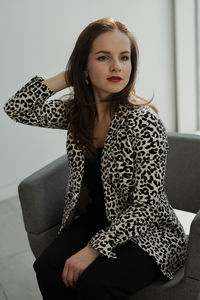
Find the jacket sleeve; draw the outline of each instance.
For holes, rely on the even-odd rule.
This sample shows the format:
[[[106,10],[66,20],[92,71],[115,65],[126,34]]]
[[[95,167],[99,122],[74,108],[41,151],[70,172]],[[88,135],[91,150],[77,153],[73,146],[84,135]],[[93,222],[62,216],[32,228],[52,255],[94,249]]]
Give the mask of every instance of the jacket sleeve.
[[[22,123],[28,125],[51,128],[60,129],[67,129],[68,122],[66,118],[66,106],[63,101],[59,99],[47,100],[49,98],[57,92],[53,91],[41,82],[45,79],[36,75],[32,78],[19,90],[11,97],[7,101],[4,106],[4,110],[10,118],[17,122]]]
[[[130,125],[129,130],[131,134],[132,145],[134,153],[134,166],[133,183],[130,198],[131,199],[127,206],[111,223],[107,228],[99,230],[91,239],[87,244],[100,252],[100,256],[106,256],[109,258],[117,258],[115,250],[116,247],[124,243],[132,238],[136,238],[140,235],[145,232],[155,219],[155,212],[161,200],[160,198],[163,192],[166,167],[166,162],[168,150],[168,142],[165,128],[158,116],[148,107],[146,108],[140,108],[134,117],[130,117],[129,122]]]

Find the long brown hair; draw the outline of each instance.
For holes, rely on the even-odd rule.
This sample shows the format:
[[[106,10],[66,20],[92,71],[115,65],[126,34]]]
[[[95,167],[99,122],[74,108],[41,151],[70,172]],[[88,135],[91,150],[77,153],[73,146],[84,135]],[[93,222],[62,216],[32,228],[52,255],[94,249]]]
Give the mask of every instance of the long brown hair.
[[[129,81],[125,88],[120,91],[109,96],[101,101],[109,102],[110,112],[111,118],[118,109],[120,104],[124,105],[131,104],[133,108],[143,105],[147,105],[152,101],[153,96],[150,101],[136,95],[135,90],[135,84],[138,62],[138,56],[139,56],[137,43],[131,31],[122,23],[109,17],[97,20],[91,23],[82,31],[77,40],[75,46],[66,66],[66,82],[69,87],[73,87],[73,93],[71,93],[71,98],[66,103],[66,110],[67,118],[69,121],[69,129],[77,146],[83,151],[85,156],[89,159],[93,159],[96,154],[96,150],[93,144],[93,130],[96,113],[96,106],[92,87],[89,80],[89,85],[86,83],[85,72],[84,72],[87,66],[88,57],[91,50],[93,41],[102,33],[117,29],[128,36],[131,44],[131,57],[132,69]],[[157,112],[159,111],[152,105],[149,105]]]

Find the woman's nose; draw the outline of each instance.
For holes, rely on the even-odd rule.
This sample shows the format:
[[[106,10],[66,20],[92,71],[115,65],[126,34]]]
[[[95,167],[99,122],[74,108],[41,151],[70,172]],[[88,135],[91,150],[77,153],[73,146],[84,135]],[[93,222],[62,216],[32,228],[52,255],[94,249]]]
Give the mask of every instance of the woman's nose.
[[[119,61],[117,60],[112,60],[110,67],[113,72],[113,70],[120,71],[121,70],[121,66]]]

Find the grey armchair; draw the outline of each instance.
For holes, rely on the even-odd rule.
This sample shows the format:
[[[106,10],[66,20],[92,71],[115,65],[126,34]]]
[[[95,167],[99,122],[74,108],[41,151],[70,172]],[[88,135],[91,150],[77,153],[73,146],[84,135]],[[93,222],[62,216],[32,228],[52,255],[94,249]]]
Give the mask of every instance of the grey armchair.
[[[155,280],[152,284],[140,291],[130,298],[130,300],[200,300],[200,198],[200,136],[190,134],[172,133],[168,133],[169,149],[165,187],[170,202],[173,208],[195,213],[196,215],[192,222],[190,229],[187,255],[184,267],[177,272],[173,278],[169,281],[162,279]],[[65,190],[69,174],[67,155],[62,156],[25,179],[20,183],[18,189],[25,227],[33,254],[38,257],[43,250],[55,239],[61,220],[65,196]],[[86,204],[91,201],[87,194],[86,188],[82,184],[79,203],[76,207],[69,221],[86,211]]]

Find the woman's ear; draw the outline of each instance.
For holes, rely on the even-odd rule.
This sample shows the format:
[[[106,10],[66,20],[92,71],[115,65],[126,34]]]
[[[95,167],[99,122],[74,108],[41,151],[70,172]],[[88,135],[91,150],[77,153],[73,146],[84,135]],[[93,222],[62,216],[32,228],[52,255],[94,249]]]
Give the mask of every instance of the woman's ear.
[[[89,83],[88,77],[89,75],[87,70],[85,70],[84,74],[85,72],[85,78],[87,86]]]

